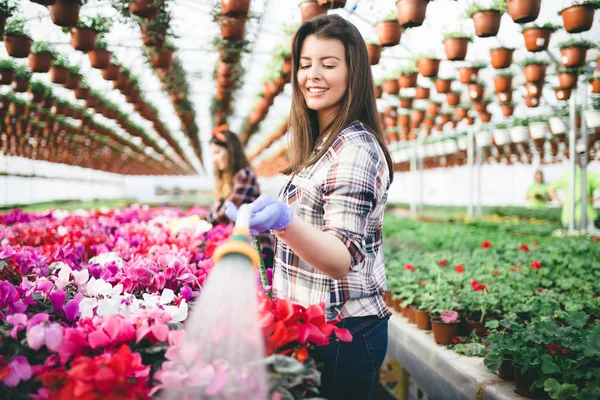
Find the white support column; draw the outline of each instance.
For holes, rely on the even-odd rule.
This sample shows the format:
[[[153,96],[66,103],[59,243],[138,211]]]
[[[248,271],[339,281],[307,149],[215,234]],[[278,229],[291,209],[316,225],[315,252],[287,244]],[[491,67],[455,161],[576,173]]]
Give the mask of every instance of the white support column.
[[[417,141],[413,141],[412,145],[410,147],[411,150],[410,167],[412,182],[412,193],[410,207],[410,213],[412,217],[416,217],[417,213],[417,207],[416,207],[418,191],[417,183],[418,177],[418,170],[417,166],[418,162],[417,157],[418,159],[418,145]]]
[[[468,150],[467,148],[468,155],[469,185],[469,201],[467,209],[467,214],[469,218],[473,218],[474,214],[474,190],[475,192],[474,177],[474,133],[472,127],[468,127]]]
[[[588,230],[588,223],[587,206],[588,202],[587,179],[588,149],[588,135],[586,121],[582,116],[581,130],[582,152],[579,156],[580,157],[581,175],[581,213],[582,211],[581,220],[581,230],[586,231]],[[585,110],[587,106],[587,91],[584,85],[583,90],[583,99],[582,110]]]
[[[570,194],[571,198],[569,200],[569,222],[568,229],[569,233],[574,233],[575,229],[575,198],[576,200],[575,191],[576,167],[576,132],[577,131],[576,124],[576,96],[575,94],[570,97],[570,119],[569,142],[569,164],[571,176],[570,183]]]

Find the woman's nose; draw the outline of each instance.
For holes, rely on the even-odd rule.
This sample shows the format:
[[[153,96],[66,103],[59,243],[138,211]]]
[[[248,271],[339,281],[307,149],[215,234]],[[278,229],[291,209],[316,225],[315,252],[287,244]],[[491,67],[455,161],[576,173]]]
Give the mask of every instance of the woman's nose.
[[[315,65],[310,68],[308,72],[308,79],[311,81],[317,81],[321,79],[321,71],[320,67]]]

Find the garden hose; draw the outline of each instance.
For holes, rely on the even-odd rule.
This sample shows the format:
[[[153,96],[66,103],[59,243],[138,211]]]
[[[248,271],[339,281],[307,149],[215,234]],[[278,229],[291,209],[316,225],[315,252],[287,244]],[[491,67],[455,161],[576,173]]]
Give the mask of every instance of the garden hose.
[[[224,256],[234,254],[246,256],[251,261],[253,268],[258,268],[261,258],[249,241],[249,223],[251,215],[251,209],[249,205],[242,205],[239,210],[236,223],[231,236],[227,242],[217,248],[214,253],[213,258],[216,265]]]

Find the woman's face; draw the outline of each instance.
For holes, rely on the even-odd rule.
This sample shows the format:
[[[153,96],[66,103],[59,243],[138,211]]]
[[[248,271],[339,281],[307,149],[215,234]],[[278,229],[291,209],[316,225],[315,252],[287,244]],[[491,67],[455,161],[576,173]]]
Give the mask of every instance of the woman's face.
[[[308,108],[320,112],[336,112],[346,92],[348,85],[348,67],[346,61],[345,49],[343,43],[336,39],[318,38],[314,35],[310,35],[305,38],[301,49],[299,70],[297,74],[300,87]]]
[[[227,150],[223,147],[213,143],[210,144],[214,164],[215,168],[220,171],[224,171],[227,169],[228,161],[228,155]]]
[[[538,172],[535,175],[535,181],[538,183],[543,183],[543,177],[542,173]]]

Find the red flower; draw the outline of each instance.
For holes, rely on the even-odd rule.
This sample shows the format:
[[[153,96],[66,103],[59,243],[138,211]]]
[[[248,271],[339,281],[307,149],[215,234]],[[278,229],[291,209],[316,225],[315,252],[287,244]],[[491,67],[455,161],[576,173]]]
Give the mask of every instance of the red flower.
[[[518,250],[525,251],[523,252],[527,252],[529,251],[529,247],[527,246],[528,245],[524,243],[522,244],[518,247]]]
[[[494,275],[499,275],[500,273],[501,272],[497,269],[496,268],[493,272]]]
[[[492,247],[492,243],[490,241],[486,240],[481,243],[481,247],[485,249],[488,249]]]
[[[487,285],[479,283],[478,282],[477,280],[473,280],[471,283],[472,288],[473,286],[474,291],[482,291],[486,289],[487,289]]]
[[[596,236],[593,238],[594,243],[595,242],[599,242],[600,241],[600,237]]]
[[[421,287],[425,286],[427,281],[425,280],[420,280],[419,284],[421,285],[419,286],[423,286]]]
[[[541,269],[542,265],[541,261],[535,260],[531,263],[530,267],[533,269],[537,270]]]
[[[448,264],[448,260],[446,259],[442,259],[444,260],[441,260],[437,262],[438,266],[442,267],[446,267]]]
[[[521,268],[522,267],[518,264],[515,264],[515,268],[516,270],[520,270]]]
[[[536,246],[540,246],[539,245],[537,241],[533,241],[532,244],[532,245],[538,247]]]
[[[556,344],[549,344],[551,345],[546,345],[547,353],[553,356],[557,355],[559,353],[565,356],[569,354],[568,353],[567,350],[561,347],[560,345]]]
[[[410,264],[407,264],[404,266],[404,270],[409,271],[416,271],[417,269],[414,265]]]
[[[455,272],[459,273],[463,273],[465,269],[466,268],[462,265],[457,265],[454,270],[455,270]]]
[[[540,293],[543,292],[543,288],[540,287],[536,290]]]
[[[509,269],[510,272],[516,272],[516,269],[511,267]]]

